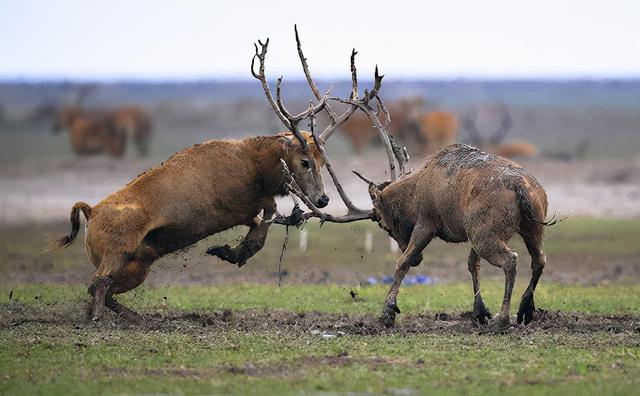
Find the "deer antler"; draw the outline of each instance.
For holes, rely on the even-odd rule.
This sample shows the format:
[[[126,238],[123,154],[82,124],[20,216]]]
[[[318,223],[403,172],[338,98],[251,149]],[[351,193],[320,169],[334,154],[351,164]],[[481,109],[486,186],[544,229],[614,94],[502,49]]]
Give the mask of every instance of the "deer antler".
[[[255,44],[256,52],[252,60],[251,70],[254,77],[260,80],[268,100],[278,117],[306,148],[306,142],[296,127],[302,119],[309,118],[311,133],[318,149],[322,156],[329,173],[341,198],[348,210],[348,214],[341,216],[334,216],[320,211],[305,195],[294,179],[286,164],[282,164],[286,182],[291,192],[300,198],[311,211],[304,214],[302,218],[319,217],[321,221],[342,222],[347,222],[371,218],[372,212],[368,210],[363,210],[356,207],[347,195],[336,174],[325,149],[324,144],[340,125],[344,123],[355,111],[360,110],[367,114],[373,125],[378,131],[385,148],[389,163],[391,177],[392,181],[404,175],[405,169],[404,165],[408,158],[405,150],[396,143],[385,127],[390,124],[390,116],[388,111],[378,95],[384,76],[379,74],[378,67],[375,68],[373,89],[369,90],[365,89],[363,96],[359,96],[358,88],[357,71],[355,64],[355,57],[357,53],[354,48],[350,56],[352,88],[349,99],[330,96],[331,88],[322,96],[311,75],[308,64],[303,52],[297,26],[294,26],[298,55],[309,86],[318,104],[310,103],[308,109],[294,117],[287,111],[282,102],[280,91],[282,76],[278,81],[276,88],[276,100],[272,95],[264,75],[264,64],[268,43],[268,39],[264,44],[258,40],[261,50]],[[318,136],[315,131],[316,121],[315,114],[324,109],[328,115],[330,122]],[[346,109],[340,114],[330,105],[331,101],[346,105]],[[260,62],[259,72],[255,72],[254,64],[257,57]],[[371,100],[375,100],[377,109],[375,111],[370,105]],[[382,116],[386,117],[384,123],[380,120]],[[286,223],[276,220],[277,223]]]
[[[299,122],[320,111],[326,106],[326,100],[330,94],[331,88],[322,96],[318,97],[319,102],[315,105],[310,107],[305,111],[294,116],[284,106],[281,96],[281,90],[282,76],[277,80],[276,93],[276,99],[274,99],[265,75],[265,62],[269,41],[268,37],[265,42],[258,40],[257,44],[254,43],[255,51],[251,64],[251,72],[254,77],[260,81],[268,101],[276,115],[281,121],[294,135],[298,140],[305,151],[307,148],[307,142],[297,127]],[[255,63],[256,57],[259,61],[259,65],[258,72],[255,71]],[[258,43],[260,46],[260,51],[258,48]]]

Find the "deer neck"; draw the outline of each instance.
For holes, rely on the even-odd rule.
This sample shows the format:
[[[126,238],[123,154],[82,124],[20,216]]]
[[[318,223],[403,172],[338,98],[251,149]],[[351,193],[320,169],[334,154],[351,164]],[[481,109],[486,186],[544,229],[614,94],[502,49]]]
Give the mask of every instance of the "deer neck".
[[[415,191],[416,180],[412,177],[408,177],[387,186],[382,192],[381,197],[381,206],[378,210],[385,213],[388,219],[392,220],[393,224],[389,224],[390,230],[386,230],[391,232],[396,239],[408,240],[415,225],[417,217],[417,208],[414,207],[413,195]]]
[[[282,196],[287,194],[288,190],[284,181],[283,171],[281,163],[281,159],[289,162],[288,154],[282,145],[278,136],[269,136],[265,137],[258,137],[249,139],[250,150],[256,171],[255,178],[255,182],[266,196]]]

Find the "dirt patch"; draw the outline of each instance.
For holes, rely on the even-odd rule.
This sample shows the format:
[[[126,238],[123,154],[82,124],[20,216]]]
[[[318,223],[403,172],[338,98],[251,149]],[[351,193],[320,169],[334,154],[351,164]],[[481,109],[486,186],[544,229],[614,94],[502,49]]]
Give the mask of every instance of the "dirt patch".
[[[401,358],[381,357],[355,357],[349,356],[348,352],[344,351],[335,355],[309,356],[285,362],[249,362],[239,365],[225,365],[204,369],[189,369],[169,367],[159,368],[118,368],[108,367],[103,371],[108,375],[120,377],[162,377],[169,376],[183,378],[206,378],[225,373],[257,377],[293,377],[298,376],[304,371],[312,370],[316,367],[329,367],[336,368],[347,367],[355,364],[365,366],[371,371],[386,365],[420,366],[424,364],[422,360],[413,361]]]
[[[549,332],[562,332],[576,334],[586,334],[598,332],[627,333],[640,334],[640,317],[631,315],[608,316],[604,315],[586,315],[574,313],[551,312],[540,309],[535,312],[534,321],[525,327],[513,324],[508,328],[500,328],[496,325],[482,326],[472,320],[470,312],[452,313],[403,314],[398,316],[396,325],[390,328],[384,327],[375,315],[339,314],[319,312],[308,312],[302,313],[283,310],[253,310],[239,311],[225,310],[208,313],[194,312],[181,312],[155,313],[145,316],[143,324],[132,326],[113,313],[109,313],[98,323],[89,322],[83,309],[66,312],[52,311],[15,304],[1,304],[0,309],[0,328],[18,327],[32,323],[51,325],[67,325],[76,329],[92,326],[101,327],[140,328],[152,331],[178,331],[188,333],[200,332],[204,329],[219,332],[231,331],[250,332],[282,332],[301,335],[308,334],[327,334],[337,337],[344,335],[387,335],[394,334],[406,336],[417,334],[460,335],[484,335],[515,334],[524,335],[540,331]]]

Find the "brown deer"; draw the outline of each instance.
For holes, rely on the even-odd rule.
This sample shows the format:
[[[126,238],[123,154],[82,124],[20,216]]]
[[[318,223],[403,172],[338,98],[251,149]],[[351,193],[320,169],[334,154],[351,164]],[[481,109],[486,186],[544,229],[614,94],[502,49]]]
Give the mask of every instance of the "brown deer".
[[[68,106],[59,111],[57,115],[52,129],[54,133],[58,133],[65,128],[68,132],[70,144],[73,151],[78,155],[93,155],[102,153],[106,153],[113,157],[121,157],[125,154],[127,133],[121,128],[117,126],[113,117],[109,114],[98,112],[89,112],[78,106]]]
[[[514,140],[505,144],[503,141],[512,126],[512,120],[507,107],[501,104],[497,108],[501,115],[501,122],[497,129],[487,138],[483,136],[476,124],[476,115],[477,111],[470,111],[464,118],[462,123],[464,128],[470,136],[470,143],[484,151],[508,158],[520,158],[531,157],[537,154],[537,147],[529,142],[522,140]]]
[[[435,110],[427,111],[423,108],[427,102],[422,98],[418,97],[409,97],[395,101],[388,106],[388,110],[391,116],[391,122],[388,129],[393,136],[412,148],[411,154],[421,156],[432,153],[456,142],[458,129],[458,121],[456,116],[449,111]],[[375,140],[378,133],[366,115],[362,113],[358,113],[342,126],[342,131],[350,142],[354,152],[360,153]]]
[[[388,126],[389,132],[396,138],[405,142],[411,146],[415,143],[422,147],[422,138],[416,130],[419,129],[419,116],[421,107],[425,104],[424,99],[419,97],[407,97],[395,101],[388,106],[388,111],[392,120]],[[375,140],[378,135],[378,131],[369,118],[365,113],[360,112],[353,115],[340,129],[350,143],[354,152],[360,153]]]
[[[148,153],[149,147],[149,142],[152,136],[152,131],[153,127],[150,119],[146,112],[137,106],[131,105],[127,105],[115,109],[111,113],[115,126],[123,131],[135,145],[140,155],[145,157]]]
[[[453,114],[447,111],[434,110],[434,111],[423,112],[419,117],[418,121],[421,144],[421,154],[430,154],[440,150],[451,144],[455,143],[457,139],[458,123],[457,117]]]
[[[396,240],[403,251],[402,256],[398,259],[393,283],[386,298],[382,319],[387,326],[394,324],[396,313],[400,313],[396,300],[401,283],[410,268],[419,265],[422,260],[422,252],[433,238],[439,238],[447,242],[457,243],[470,241],[472,246],[468,260],[468,267],[472,277],[474,293],[473,318],[484,325],[491,316],[482,299],[478,275],[481,257],[504,270],[506,280],[502,307],[497,319],[501,326],[509,325],[510,302],[516,274],[517,254],[509,249],[507,242],[516,233],[521,235],[532,258],[532,276],[529,286],[523,295],[517,315],[517,322],[528,324],[532,319],[534,311],[533,294],[546,262],[543,250],[543,226],[555,223],[543,221],[547,212],[547,198],[544,190],[534,176],[512,161],[463,144],[455,144],[429,157],[421,170],[397,181],[377,184],[356,173],[369,184],[369,192],[374,208],[374,220]]]
[[[94,297],[91,318],[97,321],[107,308],[134,322],[141,318],[133,311],[116,302],[113,295],[131,290],[143,282],[155,260],[169,253],[187,247],[208,236],[239,225],[246,225],[251,228],[241,243],[233,248],[227,245],[209,248],[208,253],[240,266],[262,248],[270,225],[274,221],[287,224],[290,220],[276,216],[275,196],[288,194],[291,189],[314,211],[304,217],[316,216],[328,221],[342,222],[370,218],[370,212],[360,211],[348,200],[332,169],[322,144],[336,128],[358,109],[370,115],[385,133],[376,115],[384,110],[377,94],[382,80],[376,69],[374,87],[359,99],[353,51],[351,58],[353,90],[350,99],[321,95],[311,78],[296,29],[296,38],[300,59],[317,103],[311,103],[306,111],[293,115],[285,108],[281,96],[281,77],[277,83],[275,99],[265,76],[265,61],[269,40],[256,46],[251,65],[252,73],[261,83],[267,99],[277,116],[289,130],[288,134],[227,141],[209,141],[183,150],[160,165],[140,175],[122,189],[112,194],[93,207],[83,202],[76,203],[71,210],[71,233],[55,242],[54,247],[67,247],[74,241],[79,229],[79,211],[87,218],[85,246],[90,261],[96,268],[88,291]],[[329,200],[324,191],[321,169],[325,163],[349,211],[345,216],[326,215],[319,211]],[[315,114],[323,110],[327,111],[331,122],[318,137],[314,131]],[[329,101],[346,104],[347,108],[340,116],[328,105]],[[311,133],[299,131],[298,124],[307,117],[311,119]],[[389,137],[385,134],[390,162],[395,160]],[[377,113],[368,105],[373,99],[379,104]],[[392,178],[397,174],[392,164]],[[257,72],[254,65],[257,59],[259,64]]]
[[[96,89],[96,85],[84,85],[75,90],[75,105],[62,108],[57,114],[53,127],[53,132],[57,133],[64,129],[68,130],[72,150],[79,155],[90,155],[106,153],[114,157],[120,157],[125,154],[128,137],[135,144],[141,157],[147,155],[149,142],[152,134],[152,124],[147,114],[139,106],[130,105],[122,106],[113,110],[88,110],[84,108],[84,103],[87,97]]]

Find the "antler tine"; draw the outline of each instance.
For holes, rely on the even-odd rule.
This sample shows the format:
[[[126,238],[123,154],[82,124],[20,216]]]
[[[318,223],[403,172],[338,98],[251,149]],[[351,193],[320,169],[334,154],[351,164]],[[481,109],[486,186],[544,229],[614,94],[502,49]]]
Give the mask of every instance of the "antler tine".
[[[353,47],[352,52],[350,58],[351,73],[352,85],[352,90],[350,98],[353,100],[357,100],[359,96],[358,92],[358,88],[357,71],[355,63],[355,56],[359,53]]]
[[[374,86],[372,90],[365,95],[365,101],[367,102],[372,98],[376,97],[381,87],[382,81],[384,77],[384,75],[380,75],[378,70],[378,66],[376,64],[374,75]]]
[[[391,123],[391,117],[390,113],[387,108],[382,102],[382,101],[378,95],[376,95],[375,98],[377,102],[378,109],[378,113],[382,112],[385,116],[385,120],[384,127],[388,128]]]
[[[294,24],[295,37],[297,46],[297,50],[305,76],[312,92],[316,98],[316,99],[321,100],[321,94],[311,75],[307,61],[307,59],[304,55],[301,44],[298,31],[297,29],[297,25]],[[327,107],[326,109],[332,119],[338,116],[332,108]]]
[[[276,115],[285,126],[289,129],[291,129],[291,124],[282,113],[273,97],[269,86],[265,76],[265,62],[269,41],[268,37],[264,43],[259,40],[257,45],[254,42],[255,53],[251,62],[251,72],[254,78],[258,79],[261,82],[263,89],[268,101]],[[255,63],[256,57],[259,61],[258,73],[255,70]],[[257,49],[259,44],[261,48]]]

